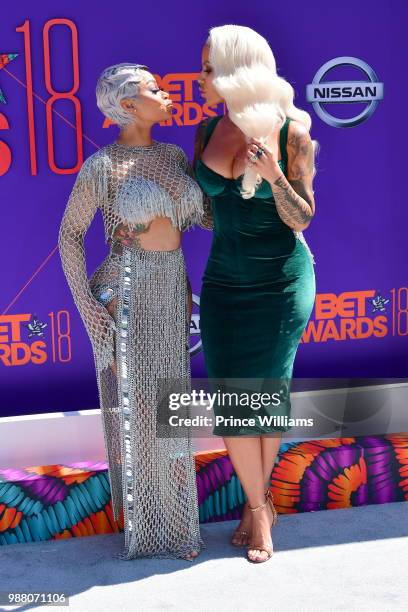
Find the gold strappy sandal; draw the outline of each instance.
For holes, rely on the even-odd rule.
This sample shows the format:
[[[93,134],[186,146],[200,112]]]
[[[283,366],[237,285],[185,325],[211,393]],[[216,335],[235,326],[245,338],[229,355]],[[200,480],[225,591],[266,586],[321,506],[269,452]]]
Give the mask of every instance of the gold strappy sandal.
[[[258,544],[250,542],[247,547],[247,551],[252,550],[259,550],[267,553],[268,557],[264,559],[256,560],[250,559],[247,554],[247,560],[252,563],[262,563],[268,561],[272,557],[273,553],[273,546],[270,546],[262,544]],[[276,524],[278,515],[276,510],[273,504],[273,497],[271,492],[269,488],[265,496],[266,501],[253,509],[250,505],[249,508],[253,513],[265,507],[269,504],[271,509],[272,515],[272,523],[271,527]]]
[[[231,538],[231,543],[233,546],[240,547],[245,546],[249,543],[248,542],[244,543],[237,543],[233,542],[234,538],[238,536],[250,536],[250,534],[248,531],[240,529],[237,527],[234,531]],[[247,502],[243,505],[248,507],[248,503]]]
[[[270,489],[268,489],[265,495],[267,502],[269,502],[272,514],[273,520],[272,518],[272,523],[271,527],[273,527],[277,522],[278,518],[278,514],[275,507],[273,503],[273,495]]]

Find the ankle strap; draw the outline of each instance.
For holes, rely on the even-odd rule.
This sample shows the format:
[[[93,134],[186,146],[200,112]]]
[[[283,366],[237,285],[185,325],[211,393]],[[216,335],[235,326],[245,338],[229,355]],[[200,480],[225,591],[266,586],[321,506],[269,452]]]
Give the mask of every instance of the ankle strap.
[[[271,490],[268,488],[264,495],[266,499],[265,503],[262,504],[254,508],[253,508],[248,504],[249,509],[253,512],[254,512],[266,506],[269,500],[273,502],[273,496]]]
[[[254,512],[266,506],[268,502],[266,501],[265,503],[261,504],[258,506],[254,508],[253,509],[250,505],[249,508],[252,512]]]

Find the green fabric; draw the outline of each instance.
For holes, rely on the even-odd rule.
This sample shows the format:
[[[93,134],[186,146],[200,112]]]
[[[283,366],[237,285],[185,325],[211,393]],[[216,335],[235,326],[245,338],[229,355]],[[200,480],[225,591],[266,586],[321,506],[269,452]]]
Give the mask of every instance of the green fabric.
[[[251,388],[270,393],[279,392],[282,400],[279,407],[272,405],[254,411],[246,406],[236,406],[231,410],[218,404],[214,404],[215,415],[249,417],[257,419],[255,427],[232,427],[214,426],[213,435],[254,435],[290,429],[290,425],[262,426],[258,420],[259,416],[290,416],[290,385],[295,357],[301,337],[313,308],[316,290],[313,263],[305,246],[279,217],[269,182],[264,179],[251,199],[242,199],[239,189],[241,178],[228,179],[210,169],[199,158],[195,166],[196,178],[205,193],[210,196],[214,220],[213,241],[204,275],[200,301],[200,323],[207,377],[221,381],[215,388],[229,391],[235,388],[229,378],[252,379]],[[290,119],[286,119],[280,133],[281,159],[279,163],[285,175],[287,166],[287,133]],[[204,139],[204,148],[221,116],[216,116],[208,123]]]

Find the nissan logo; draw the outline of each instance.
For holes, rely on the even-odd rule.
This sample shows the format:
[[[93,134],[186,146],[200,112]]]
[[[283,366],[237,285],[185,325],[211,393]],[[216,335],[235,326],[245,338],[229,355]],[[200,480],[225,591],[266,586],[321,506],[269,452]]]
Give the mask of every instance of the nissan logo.
[[[324,122],[331,126],[344,128],[353,127],[365,121],[372,115],[383,96],[384,86],[379,80],[373,69],[365,62],[355,57],[343,56],[327,61],[317,72],[312,83],[306,86],[306,100],[311,102],[316,113]],[[349,104],[367,102],[366,108],[359,114],[348,119],[337,118],[332,115],[322,106],[323,104],[338,103]],[[343,81],[323,81],[331,70],[342,66],[351,66],[363,72],[369,80]]]

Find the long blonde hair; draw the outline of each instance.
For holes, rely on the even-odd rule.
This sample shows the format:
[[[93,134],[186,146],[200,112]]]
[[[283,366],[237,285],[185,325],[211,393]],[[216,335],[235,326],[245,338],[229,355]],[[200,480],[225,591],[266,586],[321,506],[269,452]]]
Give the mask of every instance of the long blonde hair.
[[[211,28],[206,43],[209,47],[209,60],[212,66],[214,75],[213,84],[217,92],[226,102],[230,118],[248,138],[255,137],[265,142],[271,132],[281,128],[287,116],[300,122],[310,131],[312,121],[309,113],[298,108],[293,104],[294,90],[288,81],[277,75],[275,58],[266,39],[250,27],[235,25],[224,25]],[[243,175],[241,193],[242,197],[247,199],[253,196],[258,185],[262,182],[262,177],[248,165]],[[317,141],[312,141],[315,156],[318,146]],[[314,166],[313,175],[316,171]]]

